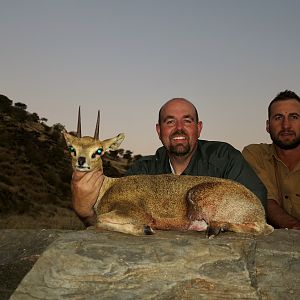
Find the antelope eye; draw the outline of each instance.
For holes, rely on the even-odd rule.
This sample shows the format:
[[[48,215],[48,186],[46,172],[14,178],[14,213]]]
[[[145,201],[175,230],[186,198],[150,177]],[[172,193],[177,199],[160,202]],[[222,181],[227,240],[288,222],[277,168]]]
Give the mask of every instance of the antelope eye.
[[[103,151],[102,147],[101,149],[100,147],[99,149],[97,149],[96,153],[97,155],[101,155]]]
[[[95,153],[92,154],[92,158],[95,158],[97,154],[98,155],[100,156],[101,154],[102,156],[103,150],[102,148],[98,148],[95,152]]]
[[[70,153],[76,155],[76,151],[74,147],[73,146],[69,146],[68,149]]]

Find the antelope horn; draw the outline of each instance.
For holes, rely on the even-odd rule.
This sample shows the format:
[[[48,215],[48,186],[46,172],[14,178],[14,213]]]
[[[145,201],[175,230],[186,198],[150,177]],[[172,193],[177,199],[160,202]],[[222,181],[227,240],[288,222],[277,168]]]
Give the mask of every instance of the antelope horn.
[[[80,138],[81,138],[81,118],[80,107],[79,105],[78,116],[77,131],[77,137]]]
[[[99,140],[99,131],[100,117],[100,110],[98,110],[98,113],[96,125],[94,137],[94,139]]]

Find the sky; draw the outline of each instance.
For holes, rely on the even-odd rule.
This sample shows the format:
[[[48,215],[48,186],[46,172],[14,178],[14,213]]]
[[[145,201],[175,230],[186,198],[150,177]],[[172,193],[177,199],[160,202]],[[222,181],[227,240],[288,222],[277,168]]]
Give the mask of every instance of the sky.
[[[288,89],[300,94],[300,1],[296,0],[94,0],[0,0],[0,92],[15,102],[26,103],[28,112],[35,112],[42,118],[46,118],[49,126],[61,122],[69,132],[76,129],[78,107],[81,106],[82,135],[94,135],[98,108],[101,112],[100,140],[111,138],[123,131],[126,137],[120,148],[142,155],[153,154],[161,144],[155,130],[159,109],[167,100],[177,97],[183,97],[194,103],[203,122],[202,139],[225,141],[240,150],[249,143],[270,143],[270,139],[265,130],[268,104],[279,92]]]

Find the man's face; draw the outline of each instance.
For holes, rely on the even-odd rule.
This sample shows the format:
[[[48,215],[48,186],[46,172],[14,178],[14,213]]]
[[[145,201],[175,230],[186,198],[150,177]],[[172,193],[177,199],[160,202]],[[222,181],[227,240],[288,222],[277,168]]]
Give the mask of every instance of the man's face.
[[[285,100],[272,103],[269,120],[268,120],[266,125],[266,129],[275,145],[282,149],[288,150],[289,149],[293,149],[300,145],[300,103],[294,99]]]
[[[184,156],[194,152],[197,146],[197,142],[202,128],[202,122],[196,122],[196,113],[194,107],[188,102],[183,100],[177,99],[169,102],[164,106],[161,112],[161,119],[160,124],[156,124],[156,129],[160,139],[169,152],[177,156]]]

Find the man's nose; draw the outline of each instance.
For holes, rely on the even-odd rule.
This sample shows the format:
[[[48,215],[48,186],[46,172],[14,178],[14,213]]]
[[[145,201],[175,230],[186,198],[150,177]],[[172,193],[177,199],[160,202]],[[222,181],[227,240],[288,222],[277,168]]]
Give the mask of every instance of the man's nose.
[[[178,120],[176,123],[176,128],[177,130],[181,130],[184,126],[182,121]]]
[[[282,123],[282,127],[285,129],[290,128],[290,122],[288,118],[283,118]]]

